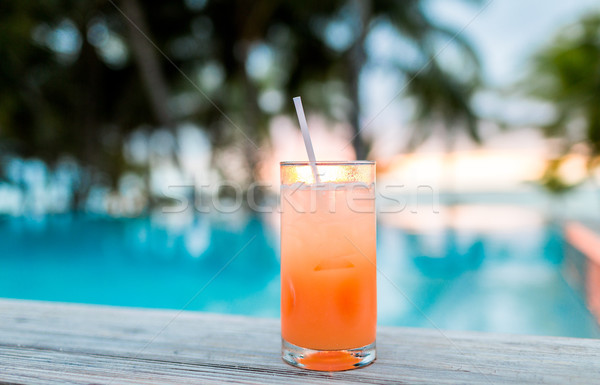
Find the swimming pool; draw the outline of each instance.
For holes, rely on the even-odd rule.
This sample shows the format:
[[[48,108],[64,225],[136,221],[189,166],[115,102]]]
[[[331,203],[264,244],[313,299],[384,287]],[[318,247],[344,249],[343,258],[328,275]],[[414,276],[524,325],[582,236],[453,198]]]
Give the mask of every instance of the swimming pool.
[[[144,218],[118,219],[82,214],[63,214],[38,217],[1,217],[0,222],[0,297],[128,306],[196,310],[266,317],[279,317],[279,272],[277,215],[259,217],[241,213],[219,216],[177,216],[158,213]],[[405,226],[418,221],[400,220],[393,215],[383,216],[378,226],[378,311],[380,324],[389,325],[581,337],[600,337],[598,325],[585,306],[584,298],[567,284],[562,274],[563,254],[561,233],[558,228],[541,221],[498,227],[465,223],[464,218],[486,217],[495,213],[466,207],[449,223],[431,227]],[[502,218],[492,221],[502,223]]]

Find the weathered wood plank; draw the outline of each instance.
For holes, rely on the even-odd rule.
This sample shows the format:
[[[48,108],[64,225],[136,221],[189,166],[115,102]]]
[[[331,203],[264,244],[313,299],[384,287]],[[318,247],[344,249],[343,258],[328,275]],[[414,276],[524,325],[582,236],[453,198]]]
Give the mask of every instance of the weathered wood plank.
[[[0,383],[35,384],[206,384],[229,383],[257,384],[294,383],[319,384],[329,383],[402,384],[506,384],[510,383],[577,384],[600,384],[600,340],[587,339],[553,338],[464,332],[441,332],[433,330],[381,327],[378,334],[378,359],[375,364],[363,369],[338,373],[311,372],[293,368],[283,363],[280,358],[279,322],[275,320],[190,312],[123,308],[0,299]]]

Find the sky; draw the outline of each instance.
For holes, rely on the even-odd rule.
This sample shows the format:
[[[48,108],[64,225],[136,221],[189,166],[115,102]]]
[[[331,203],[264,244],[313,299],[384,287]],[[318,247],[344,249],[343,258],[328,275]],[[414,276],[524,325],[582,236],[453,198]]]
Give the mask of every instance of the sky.
[[[483,75],[487,88],[476,97],[475,108],[485,117],[501,117],[523,128],[504,131],[485,121],[479,126],[486,141],[480,148],[463,136],[453,148],[458,151],[453,162],[454,184],[466,187],[492,189],[513,189],[524,181],[538,179],[545,166],[545,159],[551,156],[547,140],[533,126],[553,111],[550,105],[502,96],[502,91],[509,90],[529,72],[528,64],[533,55],[551,42],[564,27],[575,22],[590,11],[600,12],[600,2],[596,0],[487,0],[480,7],[466,0],[428,0],[427,6],[430,17],[442,24],[451,27],[472,43],[481,60]],[[426,176],[427,183],[438,184],[447,166],[442,135],[435,135],[413,154],[406,154],[405,144],[411,129],[411,112],[414,107],[409,100],[397,96],[403,89],[405,81],[393,71],[375,67],[366,70],[361,82],[363,89],[363,131],[366,137],[374,139],[375,157],[390,160],[392,169],[396,169],[393,178],[411,178],[421,184]],[[398,45],[389,31],[384,28],[374,34],[368,48],[370,55],[380,60],[395,56],[410,57],[410,49]],[[452,60],[451,52],[441,52],[440,60]]]
[[[486,79],[490,85],[501,87],[518,80],[527,66],[527,62],[531,55],[550,42],[562,27],[577,21],[581,16],[593,10],[600,13],[600,2],[596,0],[486,0],[482,0],[483,7],[466,5],[464,0],[429,0],[430,12],[436,19],[460,29],[464,28],[463,35],[470,39],[480,53]]]
[[[593,10],[600,12],[600,3],[596,0],[573,0],[565,1],[549,0],[482,0],[482,6],[466,0],[428,0],[426,7],[432,19],[457,31],[473,45],[481,60],[484,80],[488,90],[479,93],[475,100],[475,106],[483,116],[494,117],[501,115],[506,120],[522,125],[543,121],[550,112],[547,106],[517,101],[498,100],[500,92],[511,89],[528,74],[530,59],[545,46],[549,44],[562,28],[578,20],[582,15]],[[360,81],[363,92],[363,131],[366,137],[376,137],[390,147],[394,143],[405,142],[414,105],[401,96],[405,81],[394,69],[375,65],[367,68]],[[373,63],[384,62],[391,59],[411,57],[411,49],[399,43],[391,28],[382,27],[375,30],[368,42],[367,51]],[[452,60],[452,47],[440,48],[439,61]],[[397,152],[398,148],[390,148],[389,152]]]
[[[480,128],[486,141],[483,146],[477,146],[464,137],[458,140],[452,157],[446,156],[442,135],[435,135],[413,154],[406,153],[405,143],[411,128],[411,113],[414,108],[410,101],[401,96],[406,79],[393,68],[377,65],[397,59],[408,61],[415,60],[414,51],[395,36],[393,29],[385,25],[375,27],[368,38],[366,47],[371,65],[367,65],[361,76],[363,116],[361,133],[375,144],[372,156],[378,160],[378,169],[387,171],[389,181],[403,181],[408,188],[423,185],[433,186],[437,190],[448,188],[462,190],[511,191],[523,186],[523,182],[537,180],[543,172],[549,153],[547,141],[534,126],[535,118],[540,119],[552,112],[549,105],[514,99],[504,100],[501,91],[509,89],[527,73],[530,58],[551,41],[563,27],[576,21],[593,8],[600,12],[599,0],[487,0],[479,6],[467,0],[427,0],[426,6],[431,18],[456,31],[472,43],[481,58],[484,80],[488,89],[476,98],[475,106],[484,117],[503,117],[523,127],[502,132],[495,124],[483,121]],[[273,148],[263,159],[260,174],[267,180],[277,180],[279,160],[305,159],[306,155],[296,120],[286,116],[272,121],[271,134]],[[307,111],[310,128],[317,160],[351,159],[347,124],[332,125]],[[581,159],[573,159],[565,173],[580,178]],[[438,57],[443,61],[453,60],[451,48]]]
[[[460,35],[470,41],[480,56],[484,80],[490,89],[507,89],[518,81],[523,79],[528,69],[528,63],[534,54],[552,41],[562,28],[576,21],[583,15],[594,10],[600,13],[600,2],[596,0],[571,0],[567,1],[549,0],[482,0],[482,6],[466,0],[428,0],[426,7],[432,19],[457,31],[461,31]],[[379,68],[370,68],[364,75],[362,81],[365,96],[363,102],[365,114],[363,125],[379,125],[383,122],[406,122],[412,107],[408,101],[402,101],[399,96],[391,106],[384,108],[402,89],[404,85],[403,79],[392,71]],[[399,46],[392,33],[387,28],[380,28],[368,42],[368,53],[376,62],[395,57],[410,58],[411,52],[410,47]],[[444,49],[439,56],[441,60],[450,59],[451,49]]]

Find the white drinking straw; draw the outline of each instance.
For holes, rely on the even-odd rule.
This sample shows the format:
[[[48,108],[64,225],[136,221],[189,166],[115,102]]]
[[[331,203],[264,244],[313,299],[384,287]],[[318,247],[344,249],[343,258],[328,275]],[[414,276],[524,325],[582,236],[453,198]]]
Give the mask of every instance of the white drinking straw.
[[[320,181],[316,164],[316,159],[313,148],[311,139],[309,133],[307,123],[300,96],[298,96],[293,98],[294,103],[296,110],[304,141],[310,164],[314,178],[318,185]]]

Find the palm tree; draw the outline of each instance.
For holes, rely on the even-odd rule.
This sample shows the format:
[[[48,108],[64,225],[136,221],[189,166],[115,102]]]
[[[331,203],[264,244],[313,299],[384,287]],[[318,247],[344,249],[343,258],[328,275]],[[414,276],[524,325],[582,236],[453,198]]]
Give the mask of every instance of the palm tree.
[[[480,143],[477,122],[477,117],[470,104],[470,98],[481,82],[479,59],[472,46],[459,32],[437,24],[430,19],[424,10],[422,1],[414,0],[395,2],[381,0],[363,1],[350,1],[356,10],[360,24],[358,36],[349,52],[351,94],[354,106],[350,120],[355,130],[353,144],[359,159],[367,155],[367,147],[360,135],[360,114],[359,91],[356,85],[361,71],[368,62],[365,51],[365,41],[370,31],[380,22],[387,22],[405,42],[414,47],[421,59],[416,66],[412,63],[398,61],[387,63],[406,76],[406,95],[411,96],[417,103],[416,126],[409,144],[410,149],[420,144],[432,134],[433,122],[442,122],[446,130],[447,148],[451,148],[457,130],[464,129],[475,142]],[[438,56],[449,46],[458,50],[464,61],[460,69],[446,65]],[[443,46],[436,45],[435,41],[445,41]]]
[[[132,131],[143,125],[149,130],[176,126],[177,122],[192,121],[205,129],[216,147],[241,143],[251,171],[256,161],[256,149],[252,143],[260,143],[273,116],[292,112],[291,102],[265,109],[259,101],[268,92],[285,101],[298,94],[306,95],[307,108],[340,120],[338,99],[350,100],[343,108],[355,132],[353,143],[358,158],[367,157],[368,147],[360,133],[360,92],[358,80],[368,61],[365,49],[367,37],[377,23],[388,22],[408,41],[417,48],[424,60],[418,68],[400,62],[390,63],[410,80],[406,92],[418,101],[420,122],[436,119],[447,122],[450,129],[465,127],[474,139],[478,139],[475,117],[468,100],[479,80],[477,60],[468,42],[429,19],[421,0],[388,1],[380,0],[350,0],[293,2],[273,0],[250,3],[240,0],[216,1],[171,1],[167,2],[130,0],[81,2],[68,0],[50,3],[9,1],[2,5],[0,39],[0,143],[7,151],[24,156],[34,155],[50,163],[65,153],[73,155],[83,164],[108,175],[114,183],[123,171],[131,168],[122,156],[122,143]],[[468,77],[455,73],[437,57],[435,40],[450,38],[475,69]],[[336,23],[345,23],[353,33],[348,45],[332,46],[338,36],[327,36],[328,27]],[[193,104],[183,112],[172,110],[173,96],[193,94]],[[267,71],[251,72],[251,63],[262,52]],[[424,124],[414,133],[414,142],[418,143],[430,134],[429,125]],[[66,37],[72,44],[66,52],[59,40]],[[334,82],[343,86],[333,89],[323,86]],[[202,82],[207,79],[214,84],[212,89]]]
[[[588,170],[592,171],[598,164],[597,160],[600,153],[600,38],[600,15],[588,15],[578,22],[565,28],[554,40],[552,44],[545,48],[536,56],[526,89],[534,97],[551,102],[555,111],[554,118],[541,128],[547,136],[561,138],[563,154],[569,153],[574,145],[583,143],[587,148]],[[571,186],[565,186],[563,181],[556,180],[554,171],[559,168],[564,156],[560,156],[548,163],[544,184],[552,191],[568,191]],[[582,129],[572,129],[573,122],[579,124]]]

